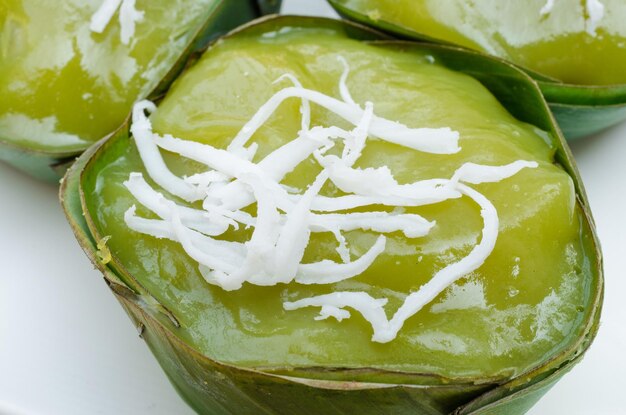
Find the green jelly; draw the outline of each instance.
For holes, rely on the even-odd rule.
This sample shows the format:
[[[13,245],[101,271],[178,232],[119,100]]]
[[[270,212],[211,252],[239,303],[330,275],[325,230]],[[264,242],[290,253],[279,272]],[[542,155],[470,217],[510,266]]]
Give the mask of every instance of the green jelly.
[[[521,413],[573,364],[592,338],[597,323],[602,282],[599,253],[585,199],[571,158],[534,84],[523,73],[496,60],[448,47],[378,40],[382,36],[348,24],[320,19],[285,17],[264,21],[231,34],[211,48],[175,82],[151,117],[155,131],[224,148],[263,103],[288,83],[272,83],[285,73],[294,74],[305,87],[338,97],[338,81],[343,69],[336,57],[343,56],[352,68],[347,82],[356,102],[373,101],[375,114],[412,126],[449,127],[460,132],[460,152],[451,156],[427,154],[371,139],[357,164],[358,168],[388,166],[401,184],[434,177],[449,178],[465,161],[499,166],[518,160],[534,160],[540,164],[501,182],[473,186],[493,202],[500,216],[500,231],[494,251],[479,269],[457,282],[406,322],[396,339],[386,344],[371,342],[372,328],[356,311],[348,321],[314,320],[318,309],[283,310],[282,302],[337,291],[365,291],[374,297],[388,297],[387,314],[391,315],[407,295],[428,281],[437,270],[466,256],[480,238],[482,223],[479,207],[466,198],[406,210],[438,223],[428,236],[411,240],[398,233],[390,234],[386,250],[363,275],[333,285],[305,286],[294,283],[263,287],[246,284],[240,290],[228,292],[207,283],[179,244],[130,231],[123,219],[124,211],[137,202],[123,185],[131,172],[146,172],[126,126],[81,157],[68,174],[61,195],[67,214],[81,243],[100,268],[181,393],[199,413],[258,413],[260,407],[271,413],[451,413],[475,413],[471,406],[503,405],[509,413]],[[255,161],[296,136],[300,126],[300,100],[288,99],[252,138],[260,145]],[[332,234],[313,234],[303,261],[339,260]],[[320,167],[305,161],[282,182],[303,189],[312,182]],[[360,255],[372,245],[377,235],[364,230],[345,233],[353,255]],[[199,165],[168,153],[166,163],[180,176],[199,172]],[[313,104],[312,125],[349,125]],[[249,239],[251,230],[230,231],[225,238],[241,241]],[[517,104],[510,104],[511,85],[517,85]],[[328,185],[320,193],[329,196],[341,193]],[[150,212],[138,206],[138,215],[151,218]]]
[[[195,40],[205,43],[212,34],[218,33],[258,16],[257,2],[207,0],[137,1],[136,8],[143,13],[143,19],[136,23],[135,31],[128,44],[122,44],[118,11],[101,34],[90,31],[90,20],[103,1],[66,0],[53,2],[42,0],[6,0],[0,6],[0,152],[0,157],[38,176],[51,179],[56,176],[49,166],[63,159],[80,153],[92,143],[116,130],[123,122],[134,100],[153,94],[164,87],[184,62],[184,57],[193,50]]]
[[[541,82],[548,101],[554,105],[554,111],[568,138],[574,138],[597,131],[626,117],[626,30],[623,22],[626,17],[626,6],[621,0],[601,0],[605,14],[597,23],[597,28],[593,27],[586,7],[587,1],[569,0],[555,2],[550,12],[542,15],[541,10],[546,4],[545,0],[503,3],[496,0],[447,1],[427,0],[330,0],[331,4],[344,16],[405,37],[455,44],[508,60],[525,68]],[[576,107],[576,114],[572,116],[572,106]]]

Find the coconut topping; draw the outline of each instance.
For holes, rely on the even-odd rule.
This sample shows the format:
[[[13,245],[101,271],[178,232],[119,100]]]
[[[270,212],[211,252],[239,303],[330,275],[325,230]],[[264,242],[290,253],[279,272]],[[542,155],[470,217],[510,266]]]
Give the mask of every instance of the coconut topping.
[[[125,45],[129,44],[130,40],[134,35],[136,23],[142,21],[144,17],[144,12],[136,10],[135,6],[136,0],[104,0],[98,10],[92,15],[89,28],[96,33],[102,33],[109,24],[118,8],[119,10],[120,36],[121,43]]]
[[[343,69],[338,88],[340,99],[306,88],[290,73],[275,82],[290,81],[293,85],[280,90],[261,106],[225,149],[153,132],[148,114],[157,110],[153,102],[141,101],[134,105],[131,132],[149,178],[166,192],[168,196],[154,189],[140,172],[132,173],[124,185],[139,203],[159,219],[137,217],[135,205],[126,211],[124,219],[128,227],[137,232],[178,242],[186,253],[199,264],[199,270],[207,282],[228,291],[237,290],[245,283],[262,286],[292,283],[326,285],[357,277],[366,271],[386,249],[387,234],[400,232],[407,238],[425,237],[436,224],[416,214],[403,213],[402,207],[424,206],[462,197],[469,197],[479,206],[484,225],[480,241],[466,257],[441,269],[424,285],[408,296],[390,320],[384,310],[388,298],[374,298],[365,292],[337,292],[283,303],[284,310],[319,307],[318,321],[332,317],[339,321],[350,318],[349,309],[359,312],[373,327],[372,341],[384,343],[395,339],[404,322],[455,282],[480,267],[493,250],[498,234],[498,214],[492,203],[468,184],[498,182],[517,174],[521,169],[538,167],[536,162],[519,160],[504,166],[490,166],[467,163],[460,166],[451,178],[438,178],[400,184],[388,167],[355,167],[369,140],[376,139],[402,146],[408,150],[437,154],[453,154],[459,151],[459,133],[448,128],[414,128],[376,115],[372,101],[360,105],[354,101],[347,86],[349,67],[344,57],[338,57]],[[302,122],[297,136],[258,161],[254,161],[258,144],[251,141],[255,133],[288,98],[300,98]],[[330,232],[337,239],[340,262],[327,259],[311,263],[302,263],[312,233]],[[295,189],[282,184],[283,178],[306,160],[318,163],[321,171],[307,189]],[[162,149],[206,166],[206,170],[189,177],[180,177],[171,172],[162,158]],[[362,230],[379,235],[372,246],[358,258],[353,258],[343,232]],[[351,131],[334,126],[311,126],[311,103],[332,112],[352,125]],[[251,238],[245,243],[223,240],[225,232],[241,227],[253,228]],[[345,194],[331,197],[319,194],[329,182]],[[243,210],[256,203],[256,216]],[[377,210],[376,206],[396,207],[392,212]],[[186,201],[187,205],[175,202],[174,197]],[[344,211],[362,207],[358,213]],[[337,145],[333,155],[327,153]]]

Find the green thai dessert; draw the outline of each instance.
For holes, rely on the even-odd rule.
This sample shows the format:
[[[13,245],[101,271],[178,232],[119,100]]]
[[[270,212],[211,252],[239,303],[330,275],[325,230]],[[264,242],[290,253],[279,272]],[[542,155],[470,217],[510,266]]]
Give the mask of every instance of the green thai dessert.
[[[196,47],[206,42],[211,35],[229,29],[258,15],[257,1],[182,0],[170,1],[116,0],[66,0],[53,2],[42,0],[6,0],[0,7],[0,154],[3,159],[39,177],[54,179],[57,174],[49,167],[81,152],[91,144],[115,130],[121,125],[135,101],[155,93],[167,85],[184,62],[184,58]]]
[[[506,59],[528,70],[540,83],[547,99],[551,104],[568,138],[575,138],[598,130],[626,118],[626,31],[623,21],[626,16],[626,4],[618,0],[536,0],[520,2],[503,2],[495,0],[448,1],[424,0],[330,0],[331,4],[344,16],[382,29],[403,37],[454,44]]]
[[[135,103],[129,124],[87,152],[68,173],[61,195],[68,217],[84,249],[98,266],[183,397],[201,414],[428,413],[460,413],[522,413],[577,361],[596,331],[602,285],[600,258],[585,198],[569,154],[534,84],[521,72],[498,61],[453,48],[381,40],[381,35],[349,24],[321,19],[282,17],[255,23],[220,40],[175,82],[162,100]]]

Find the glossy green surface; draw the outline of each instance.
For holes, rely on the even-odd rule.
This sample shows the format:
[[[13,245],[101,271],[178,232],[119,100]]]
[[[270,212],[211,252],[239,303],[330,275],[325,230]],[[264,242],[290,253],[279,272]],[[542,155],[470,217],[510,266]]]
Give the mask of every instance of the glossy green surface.
[[[367,16],[373,22],[385,22],[423,34],[432,38],[464,46],[510,60],[524,67],[567,83],[585,85],[609,85],[626,83],[626,3],[620,0],[601,0],[605,7],[605,14],[598,27],[597,36],[586,34],[586,20],[585,1],[575,0],[557,0],[550,14],[541,16],[540,11],[547,1],[543,0],[509,1],[485,0],[333,0],[336,4]]]
[[[401,183],[435,177],[448,177],[465,161],[501,165],[520,159],[539,160],[541,167],[497,184],[475,186],[493,201],[500,214],[501,231],[495,250],[482,268],[457,284],[407,322],[396,341],[383,345],[370,342],[371,327],[356,314],[347,321],[314,321],[314,309],[284,312],[281,301],[340,289],[365,290],[374,296],[390,296],[389,315],[399,304],[403,295],[425,283],[436,270],[467,254],[478,239],[482,224],[477,206],[464,199],[412,210],[439,224],[428,237],[412,240],[393,234],[387,250],[366,273],[348,282],[315,288],[298,286],[256,287],[247,285],[239,291],[227,293],[206,283],[177,244],[129,232],[122,219],[124,211],[135,202],[122,185],[131,171],[143,171],[134,146],[129,140],[115,140],[85,171],[85,198],[99,235],[111,235],[108,245],[117,262],[178,319],[182,326],[176,333],[209,358],[243,366],[275,369],[305,366],[371,368],[435,374],[452,378],[508,378],[534,367],[558,353],[581,335],[584,313],[591,300],[589,276],[595,267],[592,237],[583,220],[571,178],[552,162],[556,148],[548,134],[514,119],[481,84],[471,78],[430,63],[429,56],[382,45],[374,46],[347,39],[335,30],[308,28],[266,33],[262,36],[234,36],[213,48],[175,84],[152,118],[157,131],[222,147],[279,86],[271,82],[284,73],[294,73],[305,86],[336,96],[341,67],[336,58],[340,54],[350,62],[352,70],[348,83],[357,102],[373,100],[376,113],[415,126],[449,126],[460,131],[462,151],[454,156],[430,156],[372,140],[359,162],[361,167],[388,165]],[[298,100],[286,102],[254,138],[260,145],[259,157],[293,137],[299,128]],[[315,236],[305,258],[307,262],[323,258],[337,259],[334,240],[328,235]],[[287,178],[286,184],[302,187],[311,182],[317,170],[315,163],[305,163]],[[375,236],[364,231],[346,234],[354,254],[360,254],[372,244]],[[326,112],[315,107],[313,115],[314,124],[340,123]],[[169,164],[178,172],[189,174],[198,167],[172,157]],[[229,235],[239,240],[250,236],[246,232]]]
[[[0,6],[0,124],[0,139],[31,150],[65,154],[79,151],[119,127],[136,99],[147,95],[157,86],[184,52],[210,14],[214,12],[220,2],[216,0],[137,1],[136,8],[144,12],[144,20],[136,24],[136,32],[128,46],[120,42],[120,26],[117,12],[101,35],[89,30],[90,18],[103,1],[97,0],[3,0]]]

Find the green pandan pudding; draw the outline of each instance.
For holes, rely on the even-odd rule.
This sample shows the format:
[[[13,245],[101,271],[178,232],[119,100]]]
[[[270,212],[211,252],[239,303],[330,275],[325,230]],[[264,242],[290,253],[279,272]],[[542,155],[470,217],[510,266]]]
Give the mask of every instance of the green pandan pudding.
[[[217,2],[213,0],[160,2],[140,2],[137,6],[144,15],[142,21],[137,21],[134,35],[123,44],[121,36],[121,24],[113,17],[102,34],[90,30],[90,22],[102,1],[76,1],[66,0],[61,3],[35,0],[9,0],[2,21],[2,60],[0,64],[0,93],[3,97],[0,107],[0,137],[18,142],[25,142],[36,149],[47,150],[72,150],[99,139],[119,126],[136,98],[146,96],[167,73],[203,21],[203,17]]]
[[[145,100],[134,107],[130,138],[123,130],[79,163],[83,211],[110,280],[133,289],[147,308],[169,315],[175,339],[151,344],[182,393],[200,413],[255,413],[248,399],[277,413],[353,413],[363,395],[376,382],[386,385],[420,385],[412,402],[392,394],[365,413],[430,408],[431,413],[447,413],[501,384],[527,376],[550,362],[560,362],[585,337],[594,314],[598,285],[596,249],[593,234],[572,177],[555,162],[555,154],[563,154],[556,134],[515,119],[480,81],[444,66],[445,59],[465,52],[395,43],[367,43],[359,39],[374,36],[340,23],[289,18],[259,24],[220,41],[178,79],[157,107]],[[222,381],[188,368],[182,356],[225,364]],[[246,394],[252,381],[276,399],[270,404],[263,397],[229,398],[230,389]],[[342,381],[347,394],[335,402],[323,381]],[[304,391],[280,387],[284,375],[296,384],[319,381]],[[172,352],[178,341],[195,351]]]
[[[455,0],[449,1],[427,0],[338,0],[337,4],[353,10],[359,10],[375,21],[384,21],[422,33],[428,36],[481,51],[510,60],[525,67],[567,83],[586,85],[606,85],[626,83],[626,27],[623,23],[626,18],[626,4],[619,0],[553,0],[549,1],[541,0],[506,2],[495,0]]]
[[[34,161],[30,164],[22,159],[30,154],[48,155],[52,160],[78,153],[90,144],[112,132],[121,125],[135,101],[152,93],[184,55],[188,53],[195,38],[231,27],[255,17],[252,2],[228,2],[216,0],[177,0],[173,1],[115,0],[4,0],[0,6],[0,131],[0,142],[4,148],[0,156],[40,176],[50,176],[50,172]],[[237,6],[237,16],[230,11]]]
[[[541,89],[566,137],[574,139],[592,134],[626,119],[626,26],[622,23],[626,17],[626,3],[619,0],[543,0],[517,1],[478,0],[328,0],[342,16],[385,31],[400,37],[458,45],[505,59],[522,67],[539,82]]]

